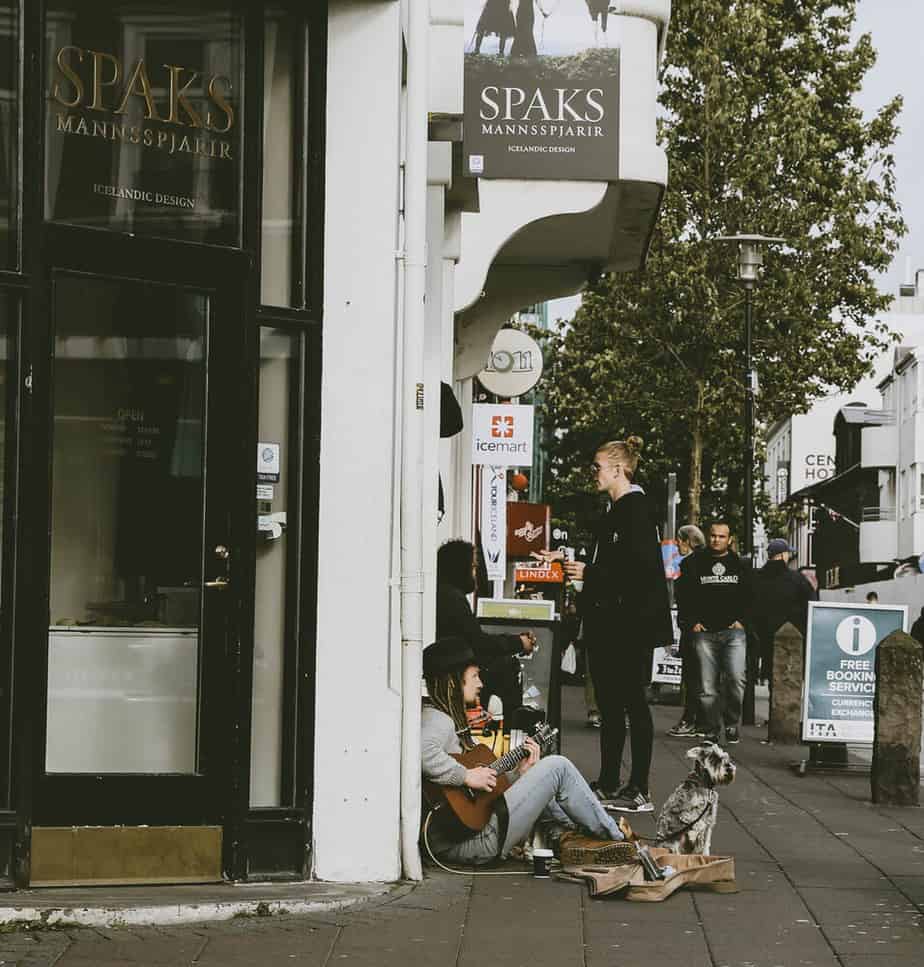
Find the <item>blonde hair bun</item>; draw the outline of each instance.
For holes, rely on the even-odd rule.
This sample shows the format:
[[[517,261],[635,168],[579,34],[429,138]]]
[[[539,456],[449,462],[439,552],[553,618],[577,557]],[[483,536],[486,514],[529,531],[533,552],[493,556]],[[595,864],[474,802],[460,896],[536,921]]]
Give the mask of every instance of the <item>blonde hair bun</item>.
[[[634,455],[638,455],[642,451],[643,445],[643,439],[636,435],[630,435],[625,442],[626,448]]]

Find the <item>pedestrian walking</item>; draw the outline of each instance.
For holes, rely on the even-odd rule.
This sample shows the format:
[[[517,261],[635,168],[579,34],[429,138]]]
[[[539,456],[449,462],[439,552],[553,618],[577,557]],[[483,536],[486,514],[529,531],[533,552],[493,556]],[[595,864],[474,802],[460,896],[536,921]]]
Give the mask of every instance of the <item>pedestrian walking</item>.
[[[725,520],[717,520],[709,528],[708,545],[704,552],[691,555],[682,562],[676,592],[681,628],[691,633],[691,643],[698,660],[700,679],[699,715],[704,737],[709,741],[720,742],[720,728],[724,723],[726,744],[737,744],[740,739],[739,731],[747,671],[747,648],[745,627],[750,605],[750,568],[730,547],[730,527]]]
[[[597,796],[607,807],[626,812],[650,812],[653,808],[649,787],[653,740],[653,723],[645,692],[651,676],[652,650],[671,641],[673,633],[657,523],[647,497],[634,482],[643,441],[631,435],[626,441],[611,441],[597,449],[591,468],[598,492],[608,494],[610,506],[597,527],[596,545],[591,562],[564,562],[564,570],[580,589],[578,602],[598,706],[602,719],[600,741],[600,774],[594,786]],[[621,771],[628,719],[632,765],[627,784],[622,784]]]
[[[789,566],[796,553],[786,540],[777,538],[770,540],[767,547],[768,561],[754,575],[752,610],[752,628],[758,642],[760,662],[760,678],[770,681],[772,687],[773,649],[776,632],[787,622],[792,623],[805,637],[807,622],[808,602],[818,598],[817,592],[803,574]]]
[[[697,720],[700,700],[700,677],[698,660],[692,645],[690,632],[681,629],[679,648],[682,665],[682,673],[681,686],[684,697],[684,709],[679,722],[667,731],[668,736],[679,737],[691,737],[697,735],[700,726]],[[682,561],[694,553],[703,553],[705,546],[705,538],[700,528],[690,523],[678,528],[677,542]]]

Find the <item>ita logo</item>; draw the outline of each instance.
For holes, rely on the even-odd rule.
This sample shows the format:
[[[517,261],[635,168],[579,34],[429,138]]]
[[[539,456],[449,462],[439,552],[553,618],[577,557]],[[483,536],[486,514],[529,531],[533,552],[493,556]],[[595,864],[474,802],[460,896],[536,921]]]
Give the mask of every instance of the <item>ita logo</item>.
[[[869,619],[861,615],[850,615],[842,620],[836,628],[835,635],[838,646],[846,655],[855,656],[866,654],[875,646],[877,639],[876,628]]]

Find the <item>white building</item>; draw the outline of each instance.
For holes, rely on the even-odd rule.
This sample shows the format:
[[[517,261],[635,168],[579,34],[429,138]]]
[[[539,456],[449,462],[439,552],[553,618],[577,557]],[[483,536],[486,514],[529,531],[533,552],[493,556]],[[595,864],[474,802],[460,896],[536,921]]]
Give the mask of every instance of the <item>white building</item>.
[[[817,509],[807,500],[800,500],[800,491],[835,475],[835,439],[833,433],[835,416],[846,406],[859,403],[872,410],[895,410],[895,406],[885,399],[886,386],[892,386],[897,354],[890,348],[882,353],[874,365],[874,372],[846,393],[834,393],[815,402],[806,413],[790,415],[774,424],[768,434],[765,477],[768,496],[773,507],[788,502],[799,512],[791,517],[788,539],[797,548],[800,564],[814,565],[813,539]],[[881,319],[905,346],[924,343],[924,299],[916,283],[903,286],[892,310]],[[896,473],[897,444],[885,443],[898,435],[893,426],[871,426],[863,431],[863,467],[882,467],[883,487],[888,488],[888,475]],[[861,532],[861,544],[867,554],[861,560],[890,560],[895,557],[899,543],[893,527],[890,538],[885,536],[884,521],[869,519]],[[884,553],[892,543],[897,547],[891,554]],[[899,388],[891,388],[890,399],[896,396]],[[915,431],[906,428],[901,439]],[[910,375],[904,377],[904,386],[909,386]],[[924,273],[918,273],[918,278],[924,281]]]

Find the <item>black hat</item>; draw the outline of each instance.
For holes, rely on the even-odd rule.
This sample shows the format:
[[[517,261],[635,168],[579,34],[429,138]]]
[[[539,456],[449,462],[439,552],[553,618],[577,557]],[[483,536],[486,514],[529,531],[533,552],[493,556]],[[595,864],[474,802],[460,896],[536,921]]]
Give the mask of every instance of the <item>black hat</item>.
[[[447,637],[438,640],[423,650],[423,669],[426,676],[452,671],[477,664],[474,653],[468,641],[460,637]]]

